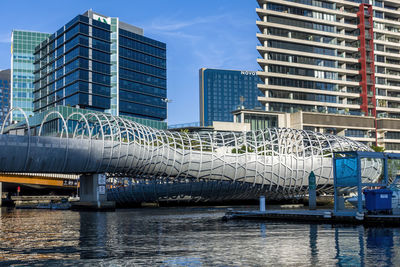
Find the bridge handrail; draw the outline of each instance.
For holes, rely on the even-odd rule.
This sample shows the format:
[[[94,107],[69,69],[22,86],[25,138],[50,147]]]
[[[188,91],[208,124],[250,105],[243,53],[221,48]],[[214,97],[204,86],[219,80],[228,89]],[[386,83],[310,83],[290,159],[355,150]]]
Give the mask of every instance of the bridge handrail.
[[[19,107],[14,107],[8,111],[6,116],[4,120],[4,122],[8,120],[9,116],[11,115],[13,111],[17,110],[21,112],[25,118],[25,119],[27,126],[28,136],[28,140],[27,153],[24,168],[26,169],[29,157],[30,152],[31,136],[31,131],[29,122],[28,117],[23,109]],[[4,131],[4,129],[5,123],[3,123],[0,134],[2,135]]]

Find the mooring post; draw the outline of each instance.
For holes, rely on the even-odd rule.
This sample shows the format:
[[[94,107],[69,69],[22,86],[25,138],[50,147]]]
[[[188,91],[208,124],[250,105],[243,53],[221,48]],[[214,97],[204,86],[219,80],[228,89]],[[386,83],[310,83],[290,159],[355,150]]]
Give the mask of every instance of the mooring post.
[[[315,210],[316,208],[316,179],[315,175],[313,171],[312,170],[308,178],[309,186],[309,209],[311,210]]]
[[[265,204],[265,196],[260,196],[259,200],[260,204],[260,210],[261,212],[265,212],[266,211]]]

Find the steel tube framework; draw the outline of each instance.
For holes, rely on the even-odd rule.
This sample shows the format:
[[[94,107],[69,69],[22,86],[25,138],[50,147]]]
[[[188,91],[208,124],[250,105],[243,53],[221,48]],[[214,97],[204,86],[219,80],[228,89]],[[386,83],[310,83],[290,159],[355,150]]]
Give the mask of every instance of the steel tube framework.
[[[73,113],[65,119],[59,112],[47,114],[43,120],[38,131],[31,131],[29,123],[24,124],[26,134],[22,136],[7,134],[0,133],[0,171],[56,173],[106,173],[111,177],[130,177],[135,179],[129,188],[112,189],[112,195],[126,195],[125,199],[133,198],[127,190],[138,195],[137,189],[141,186],[148,199],[178,196],[189,196],[202,199],[217,199],[257,197],[262,194],[272,198],[293,197],[306,193],[308,186],[308,176],[312,170],[316,176],[319,192],[332,192],[333,180],[332,157],[336,151],[366,151],[370,150],[366,145],[343,137],[295,129],[277,128],[245,132],[215,132],[197,133],[175,132],[154,129],[129,120],[103,113]],[[380,162],[371,161],[364,163],[363,176],[373,180],[377,179],[381,171]],[[61,120],[60,129],[51,133],[42,130],[47,121]],[[152,186],[153,190],[150,195],[149,187],[145,190],[145,184]],[[34,137],[30,132],[39,132]],[[70,127],[72,120],[75,126]]]

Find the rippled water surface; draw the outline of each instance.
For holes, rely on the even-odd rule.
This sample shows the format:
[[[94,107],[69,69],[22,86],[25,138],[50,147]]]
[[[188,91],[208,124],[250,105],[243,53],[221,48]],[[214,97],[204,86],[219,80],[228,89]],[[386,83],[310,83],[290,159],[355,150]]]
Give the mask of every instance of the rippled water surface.
[[[57,265],[118,266],[285,266],[329,266],[336,265],[347,266],[351,265],[382,266],[400,266],[400,228],[335,227],[330,225],[301,224],[249,221],[236,221],[222,222],[221,218],[227,209],[219,207],[202,207],[200,208],[154,208],[121,210],[106,213],[34,210],[7,210],[3,208],[0,218],[0,265],[47,266]]]

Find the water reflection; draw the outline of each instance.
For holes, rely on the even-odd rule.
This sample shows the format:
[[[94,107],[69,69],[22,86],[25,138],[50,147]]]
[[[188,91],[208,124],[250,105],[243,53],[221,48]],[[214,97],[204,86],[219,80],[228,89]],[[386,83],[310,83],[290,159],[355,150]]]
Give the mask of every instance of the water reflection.
[[[70,259],[78,259],[79,255],[77,252],[79,232],[75,230],[79,228],[79,213],[58,212],[56,217],[54,213],[47,211],[9,210],[5,208],[1,208],[2,212],[0,222],[0,260],[10,263],[24,262],[29,263],[45,260]]]
[[[312,266],[316,266],[318,262],[318,249],[317,245],[318,237],[318,227],[316,224],[312,224],[310,225],[309,234],[309,242],[311,258],[311,264]]]
[[[80,227],[79,231],[80,233],[79,237],[80,259],[99,259],[106,258],[111,256],[108,250],[107,244],[107,240],[109,239],[107,231],[107,213],[102,213],[82,212],[80,215]]]
[[[209,208],[171,208],[120,210],[114,213],[77,212],[65,211],[38,211],[16,210],[8,212],[3,209],[0,218],[0,264],[21,264],[32,265],[36,263],[45,265],[52,264],[75,265],[86,264],[91,265],[100,264],[118,266],[124,265],[185,266],[218,265],[227,266],[304,265],[308,266],[333,265],[345,266],[352,265],[375,265],[384,266],[400,264],[399,228],[338,227],[329,225],[307,224],[290,224],[273,222],[241,221],[221,222],[221,218],[225,209]]]
[[[361,225],[356,227],[348,228],[335,228],[335,241],[336,257],[339,266],[347,266],[351,265],[356,266],[364,265],[364,239],[363,237],[364,233],[364,229]]]
[[[396,231],[396,235],[393,234],[393,230],[382,228],[379,229],[373,229],[375,230],[368,229],[366,235],[367,235],[366,240],[366,245],[367,253],[375,254],[377,259],[375,262],[377,265],[384,266],[390,266],[396,264],[392,261],[397,255],[393,253],[394,245],[394,239],[393,241],[394,236],[398,237],[400,232]],[[398,248],[398,243],[395,247]]]
[[[266,225],[265,223],[261,223],[260,225],[260,229],[261,237],[265,239],[266,237]]]

